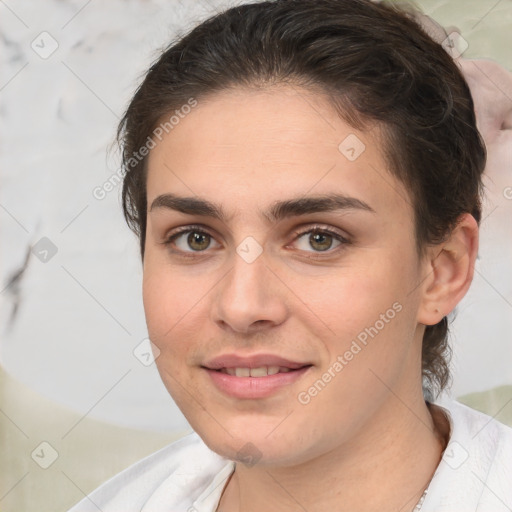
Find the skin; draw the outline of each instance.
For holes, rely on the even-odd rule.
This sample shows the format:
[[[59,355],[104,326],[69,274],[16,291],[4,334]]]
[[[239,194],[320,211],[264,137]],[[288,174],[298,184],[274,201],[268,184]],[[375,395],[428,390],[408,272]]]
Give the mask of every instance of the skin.
[[[218,509],[224,512],[264,510],[271,502],[273,511],[305,510],[370,511],[412,510],[439,464],[442,447],[433,420],[421,393],[421,342],[425,325],[435,324],[455,307],[470,286],[478,243],[478,228],[472,216],[465,214],[451,237],[443,246],[430,247],[421,261],[415,251],[412,206],[406,188],[387,171],[377,125],[361,133],[342,121],[323,96],[288,85],[259,90],[240,89],[220,92],[200,102],[149,154],[147,187],[148,205],[164,193],[204,199],[221,206],[227,217],[223,221],[202,215],[186,214],[167,208],[148,208],[143,277],[143,300],[150,338],[161,352],[156,362],[164,384],[196,432],[212,450],[237,462],[242,448],[250,443],[255,465],[239,462],[225,489]],[[201,365],[220,353],[271,353],[313,365],[302,378],[265,399],[236,399],[219,392]],[[276,201],[334,193],[356,197],[374,210],[322,211],[271,222],[260,214]],[[397,301],[403,308],[306,406],[296,399],[331,367],[339,354],[343,355],[360,332],[373,325]],[[199,223],[208,234],[203,252],[187,243],[188,232],[169,245],[163,243],[177,228]],[[355,161],[349,161],[337,147],[350,134],[355,134],[367,147]],[[248,235],[254,238],[264,251],[250,264],[235,251]],[[333,245],[327,250],[309,235],[314,226],[332,229],[350,241],[341,245],[334,238],[320,239]]]

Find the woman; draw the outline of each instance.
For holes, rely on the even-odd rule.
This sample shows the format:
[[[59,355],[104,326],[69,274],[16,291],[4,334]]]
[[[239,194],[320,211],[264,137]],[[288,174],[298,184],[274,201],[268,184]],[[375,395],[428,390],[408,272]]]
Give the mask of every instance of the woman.
[[[74,507],[72,511],[280,511],[506,511],[512,507],[512,429],[454,401],[442,406],[434,401],[449,382],[447,318],[470,287],[477,253],[485,147],[476,126],[474,106],[467,84],[453,59],[407,14],[395,7],[366,0],[282,0],[237,6],[211,18],[168,47],[150,69],[131,102],[119,127],[125,173],[123,193],[125,219],[140,238],[145,315],[161,378],[195,432],[122,472]]]

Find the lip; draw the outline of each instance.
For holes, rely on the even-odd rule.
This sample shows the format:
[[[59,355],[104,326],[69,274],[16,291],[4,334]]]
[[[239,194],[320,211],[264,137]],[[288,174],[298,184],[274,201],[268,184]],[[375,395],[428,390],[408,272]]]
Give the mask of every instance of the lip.
[[[299,380],[304,374],[310,370],[311,366],[307,366],[285,373],[279,373],[263,377],[237,377],[215,370],[203,368],[209,375],[215,386],[223,393],[238,399],[259,399],[269,397],[285,387],[289,386]]]
[[[309,362],[304,362],[292,361],[277,355],[269,354],[257,354],[249,356],[243,356],[236,354],[224,354],[211,359],[202,366],[212,370],[218,370],[222,368],[233,368],[237,367],[242,368],[256,368],[264,366],[273,366],[286,367],[295,370],[312,364]]]
[[[314,366],[307,362],[303,363],[289,360],[280,356],[269,354],[259,354],[245,357],[235,354],[224,354],[209,361],[201,367],[206,371],[216,388],[224,394],[239,399],[259,399],[269,397],[277,393],[284,388],[298,381]],[[218,371],[223,368],[257,368],[264,366],[276,366],[290,368],[289,372],[257,377],[237,377]]]

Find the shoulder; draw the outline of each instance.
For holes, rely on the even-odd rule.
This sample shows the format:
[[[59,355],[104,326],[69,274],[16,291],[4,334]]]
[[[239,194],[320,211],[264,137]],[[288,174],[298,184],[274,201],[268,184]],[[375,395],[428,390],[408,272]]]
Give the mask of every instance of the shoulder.
[[[472,408],[455,400],[451,400],[445,407],[457,423],[457,430],[476,441],[479,438],[482,443],[491,443],[504,448],[505,447],[512,448],[512,427],[504,424],[497,420],[493,417]]]
[[[437,404],[445,411],[450,423],[450,439],[430,485],[427,498],[424,503],[424,512],[446,512],[456,510],[463,512],[477,510],[487,512],[509,511],[512,504],[512,428],[501,423],[490,416],[454,400],[446,400],[441,404]]]
[[[216,476],[226,473],[228,477],[233,463],[210,450],[196,433],[192,433],[141,460],[110,479],[73,507],[69,512],[85,512],[101,510],[105,512],[126,512],[146,510],[149,502],[164,500],[167,505],[182,505],[188,502],[192,503],[211,483]]]
[[[512,427],[505,425],[494,418],[454,400],[445,406],[451,417],[452,432],[451,444],[456,443],[467,452],[468,459],[471,455],[477,462],[489,461],[489,474],[506,468],[512,483]]]

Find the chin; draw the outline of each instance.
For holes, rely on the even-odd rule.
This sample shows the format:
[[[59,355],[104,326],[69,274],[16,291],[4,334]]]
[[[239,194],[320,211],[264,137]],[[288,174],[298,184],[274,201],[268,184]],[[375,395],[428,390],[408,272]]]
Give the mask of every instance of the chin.
[[[191,421],[190,424],[210,449],[223,457],[249,467],[256,465],[261,467],[284,466],[292,466],[308,459],[306,455],[298,451],[297,447],[302,436],[282,429],[279,435],[268,434],[273,431],[265,421],[262,425],[257,425],[257,421],[252,417],[242,421],[237,421],[236,428],[228,423],[223,424],[225,430],[221,427],[204,429],[205,423],[194,425]],[[214,422],[210,417],[209,426]]]

